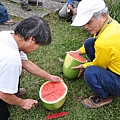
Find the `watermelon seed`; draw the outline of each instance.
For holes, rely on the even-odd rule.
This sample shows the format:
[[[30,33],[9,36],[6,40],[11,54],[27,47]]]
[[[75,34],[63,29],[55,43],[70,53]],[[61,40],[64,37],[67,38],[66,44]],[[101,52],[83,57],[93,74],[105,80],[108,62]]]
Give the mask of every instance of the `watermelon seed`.
[[[55,92],[53,91],[43,96],[42,98],[44,98],[49,95]]]
[[[52,86],[53,89],[55,86]]]

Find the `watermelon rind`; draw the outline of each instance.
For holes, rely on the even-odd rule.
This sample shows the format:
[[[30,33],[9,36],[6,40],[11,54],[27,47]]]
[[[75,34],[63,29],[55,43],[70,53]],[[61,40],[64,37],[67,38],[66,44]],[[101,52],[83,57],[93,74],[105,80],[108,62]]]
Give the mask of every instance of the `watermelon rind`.
[[[79,73],[79,69],[73,70],[71,67],[77,66],[83,63],[87,62],[87,60],[83,62],[73,58],[69,55],[69,54],[68,52],[65,58],[65,60],[63,66],[63,73],[66,78],[71,79],[76,79]]]
[[[47,109],[50,110],[56,110],[63,106],[63,105],[65,102],[68,89],[65,83],[63,82],[61,83],[65,86],[66,90],[66,91],[63,96],[62,96],[57,100],[53,102],[49,102],[45,100],[45,99],[41,97],[41,91],[43,86],[49,82],[51,81],[48,81],[46,82],[40,87],[39,96],[41,100],[42,105]]]
[[[52,103],[46,103],[42,101],[42,104],[46,109],[51,110],[56,110],[63,106],[64,102],[65,102],[66,96],[58,102],[56,103],[50,104]]]

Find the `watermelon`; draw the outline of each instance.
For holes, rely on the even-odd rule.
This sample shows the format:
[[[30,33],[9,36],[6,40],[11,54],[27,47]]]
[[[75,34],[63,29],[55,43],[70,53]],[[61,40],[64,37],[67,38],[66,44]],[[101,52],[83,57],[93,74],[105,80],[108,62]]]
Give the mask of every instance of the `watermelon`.
[[[79,69],[74,70],[70,68],[76,66],[77,66],[83,63],[87,62],[87,60],[78,54],[73,53],[71,52],[72,53],[67,53],[67,56],[66,54],[65,60],[63,66],[63,74],[64,74],[66,78],[70,79],[74,79],[77,78],[77,77],[79,73]]]
[[[63,82],[52,82],[48,81],[46,82],[40,87],[39,96],[42,102],[41,102],[44,107],[49,110],[56,110],[60,108],[64,103],[66,99],[67,91],[68,90],[66,84]]]

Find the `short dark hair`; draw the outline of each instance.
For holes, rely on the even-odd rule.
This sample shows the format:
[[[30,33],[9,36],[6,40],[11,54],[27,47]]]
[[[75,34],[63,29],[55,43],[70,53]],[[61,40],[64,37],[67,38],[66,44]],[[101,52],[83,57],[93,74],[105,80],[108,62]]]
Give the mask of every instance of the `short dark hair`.
[[[19,34],[21,36],[26,40],[30,37],[33,37],[36,44],[45,45],[49,45],[51,42],[51,33],[50,28],[46,21],[45,22],[44,18],[36,16],[31,16],[33,17],[30,17],[26,19],[25,19],[18,24],[14,30],[15,35],[16,34]]]

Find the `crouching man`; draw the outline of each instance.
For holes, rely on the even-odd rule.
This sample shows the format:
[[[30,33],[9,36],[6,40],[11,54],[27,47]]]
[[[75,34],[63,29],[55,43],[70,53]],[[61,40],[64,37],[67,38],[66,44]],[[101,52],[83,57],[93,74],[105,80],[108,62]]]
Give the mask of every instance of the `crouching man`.
[[[94,93],[95,95],[88,98],[82,101],[83,105],[89,108],[97,108],[112,102],[112,95],[120,96],[120,45],[120,24],[115,20],[110,17],[108,13],[108,8],[103,0],[82,0],[79,4],[77,10],[77,14],[72,24],[72,26],[83,26],[90,34],[94,35],[94,37],[88,38],[85,42],[83,46],[79,49],[75,51],[71,51],[78,54],[82,54],[86,53],[89,58],[90,58],[90,62],[74,67],[72,68],[75,69],[80,69],[80,71],[79,75],[80,77],[84,71],[84,77],[85,81],[90,88]]]

